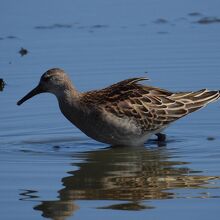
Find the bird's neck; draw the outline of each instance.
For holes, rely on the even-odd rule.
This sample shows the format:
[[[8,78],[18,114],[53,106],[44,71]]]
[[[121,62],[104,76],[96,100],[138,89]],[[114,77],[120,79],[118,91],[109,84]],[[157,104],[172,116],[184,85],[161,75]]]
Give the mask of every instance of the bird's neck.
[[[68,107],[72,107],[77,106],[81,95],[81,93],[76,90],[74,86],[70,84],[71,85],[67,85],[62,91],[56,93],[55,96],[57,97],[60,107],[63,106],[61,107],[66,107],[66,109],[68,105]]]
[[[72,123],[80,129],[83,129],[81,128],[86,126],[84,125],[87,114],[86,108],[82,105],[80,99],[81,101],[82,94],[76,90],[72,88],[72,89],[65,90],[61,95],[57,97],[59,104],[60,109],[64,116]]]

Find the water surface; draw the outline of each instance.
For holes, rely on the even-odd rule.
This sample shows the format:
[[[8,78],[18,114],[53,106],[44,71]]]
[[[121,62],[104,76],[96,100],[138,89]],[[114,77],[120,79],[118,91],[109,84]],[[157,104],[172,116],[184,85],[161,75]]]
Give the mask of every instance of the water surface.
[[[195,90],[203,88],[219,89],[220,75],[220,44],[219,1],[181,1],[171,0],[109,1],[105,0],[83,1],[34,1],[24,0],[18,1],[10,0],[1,4],[0,23],[1,28],[0,41],[0,77],[6,84],[0,93],[0,196],[0,211],[2,219],[114,219],[187,219],[218,219],[220,196],[220,161],[220,144],[219,103],[215,103],[200,111],[180,120],[167,129],[168,141],[162,146],[152,139],[144,147],[134,148],[114,148],[90,139],[69,123],[60,113],[55,99],[52,95],[44,94],[37,96],[20,107],[16,106],[16,101],[37,84],[42,73],[52,67],[60,67],[68,72],[76,87],[81,91],[100,88],[129,77],[146,76],[152,80],[146,83],[177,91],[184,90]],[[19,52],[23,48],[29,52],[22,56]]]

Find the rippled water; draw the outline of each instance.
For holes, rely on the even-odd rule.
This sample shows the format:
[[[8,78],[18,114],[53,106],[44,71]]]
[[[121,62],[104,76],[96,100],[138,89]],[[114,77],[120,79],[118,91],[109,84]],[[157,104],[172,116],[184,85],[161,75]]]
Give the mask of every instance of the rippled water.
[[[52,67],[61,67],[67,71],[80,91],[102,88],[119,80],[131,77],[146,75],[152,80],[146,83],[173,90],[196,90],[202,88],[219,89],[220,73],[220,19],[219,10],[220,4],[218,0],[190,1],[163,0],[117,1],[98,0],[88,1],[34,1],[24,0],[18,1],[11,0],[3,2],[0,9],[0,24],[1,28],[0,39],[0,76],[7,84],[0,89],[0,147],[0,219],[42,219],[46,218],[57,219],[163,219],[218,219],[220,196],[220,146],[219,101],[200,111],[180,120],[167,129],[168,141],[162,146],[158,146],[157,141],[151,140],[143,147],[133,148],[114,148],[91,140],[68,122],[60,113],[55,98],[47,93],[37,96],[20,107],[16,106],[16,101],[36,85],[42,73]],[[21,48],[27,49],[27,54],[20,55]]]

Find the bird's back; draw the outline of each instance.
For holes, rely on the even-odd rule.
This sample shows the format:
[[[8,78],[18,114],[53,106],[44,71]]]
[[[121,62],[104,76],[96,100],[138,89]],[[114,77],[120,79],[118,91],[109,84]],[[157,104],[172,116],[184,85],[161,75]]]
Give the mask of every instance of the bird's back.
[[[146,78],[132,78],[119,82],[101,90],[97,90],[85,93],[83,95],[82,101],[96,108],[107,112],[119,118],[129,118],[135,121],[141,128],[143,132],[148,131],[155,131],[186,115],[197,110],[218,99],[220,95],[220,91],[209,91],[206,89],[194,92],[172,92],[155,87],[139,84],[138,82]]]

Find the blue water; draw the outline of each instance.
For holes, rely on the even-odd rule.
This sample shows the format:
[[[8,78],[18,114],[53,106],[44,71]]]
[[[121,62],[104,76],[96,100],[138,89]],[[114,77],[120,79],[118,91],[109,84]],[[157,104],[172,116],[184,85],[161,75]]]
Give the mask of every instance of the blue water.
[[[218,219],[220,196],[220,147],[219,102],[215,103],[175,123],[166,131],[168,138],[166,146],[159,147],[155,141],[151,140],[142,148],[114,148],[90,139],[69,123],[59,111],[56,99],[52,95],[44,94],[35,97],[19,107],[15,105],[17,101],[38,83],[41,74],[51,67],[61,67],[69,74],[75,85],[80,91],[102,88],[125,78],[140,76],[146,76],[150,78],[149,84],[176,91],[195,90],[203,88],[219,89],[220,79],[220,31],[219,12],[220,2],[216,0],[209,1],[143,0],[136,1],[130,0],[57,1],[10,0],[2,2],[0,9],[0,76],[7,84],[0,94],[0,212],[1,219],[67,219],[172,219],[176,218],[183,219]],[[29,52],[22,57],[19,53],[22,46]],[[206,17],[213,21],[206,24],[198,23]]]

